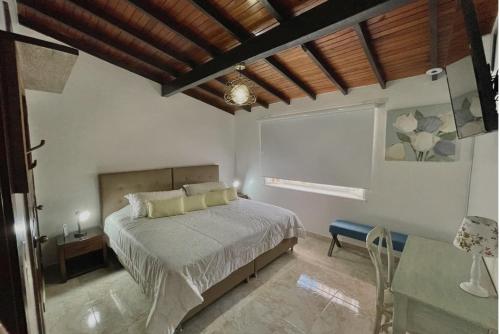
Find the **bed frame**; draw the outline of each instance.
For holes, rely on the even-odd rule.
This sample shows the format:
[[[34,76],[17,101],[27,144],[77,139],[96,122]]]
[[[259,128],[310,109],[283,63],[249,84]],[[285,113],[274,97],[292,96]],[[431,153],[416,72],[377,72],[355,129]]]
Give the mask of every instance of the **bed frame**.
[[[110,214],[124,207],[128,204],[123,195],[134,192],[178,190],[185,184],[219,181],[219,165],[205,165],[203,166],[177,167],[151,170],[135,171],[101,174],[99,176],[100,201],[102,221]],[[259,256],[251,262],[235,271],[223,280],[210,288],[203,293],[204,302],[191,310],[184,318],[181,323],[183,323],[238,285],[244,281],[248,281],[251,276],[256,276],[258,271],[278,257],[289,250],[293,251],[293,247],[297,244],[297,238],[290,238],[284,240],[274,248]]]

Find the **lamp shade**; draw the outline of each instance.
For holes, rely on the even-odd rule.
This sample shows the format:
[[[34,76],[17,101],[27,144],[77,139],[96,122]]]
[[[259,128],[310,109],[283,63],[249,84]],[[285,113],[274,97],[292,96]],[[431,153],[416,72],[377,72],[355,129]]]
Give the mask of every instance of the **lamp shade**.
[[[90,212],[88,211],[76,211],[75,214],[77,217],[77,221],[80,222],[84,222],[88,220],[90,216]]]
[[[453,243],[458,248],[470,253],[477,254],[487,257],[497,257],[498,243],[497,236],[498,238],[498,233],[497,222],[487,218],[475,216],[468,216],[464,218]]]

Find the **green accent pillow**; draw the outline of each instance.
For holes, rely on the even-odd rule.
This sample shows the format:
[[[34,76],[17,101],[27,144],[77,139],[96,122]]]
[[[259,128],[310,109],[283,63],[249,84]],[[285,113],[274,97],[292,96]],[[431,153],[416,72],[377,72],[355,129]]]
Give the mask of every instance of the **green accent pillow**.
[[[184,206],[183,197],[176,197],[176,198],[147,201],[148,213],[148,218],[155,218],[166,217],[184,214],[185,213]]]
[[[227,198],[229,201],[233,201],[237,199],[238,197],[236,188],[233,187],[225,189]]]
[[[222,205],[228,204],[229,203],[225,189],[222,190],[212,191],[206,193],[206,203],[208,207]]]
[[[185,212],[189,212],[198,210],[202,210],[207,208],[206,198],[206,194],[201,194],[199,195],[195,195],[191,196],[183,197],[184,204],[184,208]]]

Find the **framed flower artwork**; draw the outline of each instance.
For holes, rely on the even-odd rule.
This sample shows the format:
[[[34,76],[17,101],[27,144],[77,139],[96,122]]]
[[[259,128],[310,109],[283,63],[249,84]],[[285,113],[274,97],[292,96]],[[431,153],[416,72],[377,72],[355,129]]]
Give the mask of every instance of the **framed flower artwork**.
[[[433,105],[394,110],[387,111],[386,142],[385,161],[396,161],[445,162],[456,161],[457,155],[457,135],[453,113],[450,104],[441,104],[437,105]]]

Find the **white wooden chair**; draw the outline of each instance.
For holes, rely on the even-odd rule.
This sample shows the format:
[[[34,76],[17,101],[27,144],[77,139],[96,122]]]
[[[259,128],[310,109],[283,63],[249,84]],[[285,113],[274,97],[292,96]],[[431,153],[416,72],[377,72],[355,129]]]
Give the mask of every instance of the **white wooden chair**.
[[[391,236],[390,232],[382,227],[377,226],[367,234],[366,245],[368,251],[376,272],[376,292],[377,296],[376,309],[376,316],[373,334],[379,334],[381,330],[385,331],[392,326],[393,304],[392,292],[390,290],[394,274],[394,254]],[[386,247],[387,261],[387,266],[385,269],[382,260],[382,250],[384,246]]]

